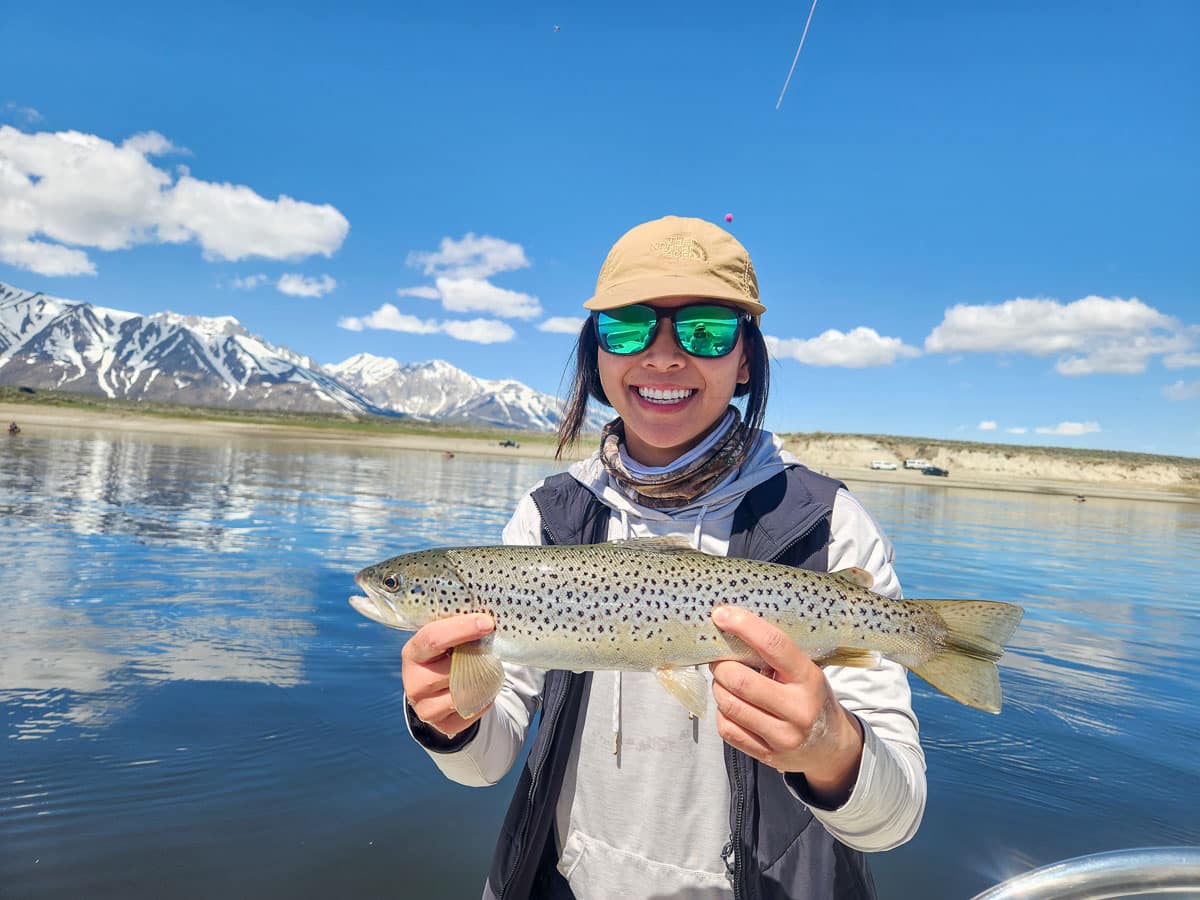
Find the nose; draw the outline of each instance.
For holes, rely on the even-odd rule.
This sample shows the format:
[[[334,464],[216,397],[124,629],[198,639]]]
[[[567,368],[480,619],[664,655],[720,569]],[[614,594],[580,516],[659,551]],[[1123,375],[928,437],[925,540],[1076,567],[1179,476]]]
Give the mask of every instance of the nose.
[[[683,367],[686,363],[686,355],[676,340],[670,320],[664,318],[659,320],[659,325],[653,340],[643,353],[642,365],[646,367],[666,370]]]

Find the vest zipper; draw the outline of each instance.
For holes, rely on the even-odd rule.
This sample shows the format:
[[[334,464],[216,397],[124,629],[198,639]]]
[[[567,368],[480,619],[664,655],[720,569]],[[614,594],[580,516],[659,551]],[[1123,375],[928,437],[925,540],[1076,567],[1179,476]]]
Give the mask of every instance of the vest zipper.
[[[534,494],[530,494],[531,498],[538,513],[539,518],[541,522],[541,527],[544,533],[549,536],[551,545],[562,545],[558,537],[547,524],[547,520],[538,498]]]
[[[744,828],[745,787],[739,755],[737,751],[727,745],[725,749],[729,760],[729,767],[733,775],[735,790],[735,808],[734,829],[729,841],[721,852],[727,870],[731,875],[732,886],[735,900],[742,900],[745,896],[743,885],[745,860],[739,851],[742,832]],[[774,562],[784,557],[794,546],[808,537],[829,514],[826,510],[800,533],[793,538],[769,561]]]
[[[502,900],[508,891],[514,876],[521,866],[521,857],[527,854],[528,850],[527,846],[529,823],[534,806],[534,801],[540,775],[553,743],[552,733],[543,744],[536,759],[530,765],[530,783],[525,806],[525,812],[519,832],[520,852],[516,857],[497,893],[497,900]],[[540,728],[550,727],[557,730],[561,710],[566,701],[568,692],[565,688],[556,695],[553,708],[548,707],[544,709],[542,722]],[[543,529],[549,537],[552,545],[560,545],[559,539],[546,524],[546,518],[536,497],[531,497],[541,519]],[[552,833],[547,839],[553,840]],[[551,830],[555,827],[551,822]]]
[[[528,851],[527,844],[530,816],[534,806],[534,799],[540,775],[553,742],[551,735],[542,746],[538,756],[530,767],[530,782],[526,805],[526,813],[522,820],[519,836],[520,846],[520,856],[524,856]],[[542,727],[550,726],[556,730],[558,724],[558,720],[562,707],[565,704],[568,690],[561,690],[556,697],[553,709],[547,708],[544,713]],[[520,868],[521,858],[516,858],[497,894],[497,900],[503,900],[516,872]],[[553,834],[547,837],[552,840]],[[551,829],[555,828],[552,822]]]
[[[776,562],[781,559],[797,544],[805,539],[824,521],[827,516],[831,515],[831,510],[825,510],[803,531],[794,537],[775,554],[772,557],[768,562]]]
[[[745,798],[745,786],[742,776],[741,765],[736,750],[727,744],[725,750],[734,779],[735,791],[735,809],[734,828],[728,843],[722,852],[722,857],[730,874],[735,900],[740,900],[744,897],[743,884],[743,875],[744,861],[739,851],[741,835],[744,828]]]

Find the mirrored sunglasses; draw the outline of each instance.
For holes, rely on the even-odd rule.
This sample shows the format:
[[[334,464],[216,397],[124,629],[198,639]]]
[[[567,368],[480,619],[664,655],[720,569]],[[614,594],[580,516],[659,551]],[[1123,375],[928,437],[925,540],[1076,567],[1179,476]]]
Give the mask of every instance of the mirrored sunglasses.
[[[669,319],[677,343],[688,354],[702,358],[715,358],[729,354],[736,345],[741,326],[750,316],[729,307],[710,304],[697,304],[662,310],[640,304],[591,313],[599,345],[604,351],[617,355],[632,355],[642,352],[653,342],[661,319]]]

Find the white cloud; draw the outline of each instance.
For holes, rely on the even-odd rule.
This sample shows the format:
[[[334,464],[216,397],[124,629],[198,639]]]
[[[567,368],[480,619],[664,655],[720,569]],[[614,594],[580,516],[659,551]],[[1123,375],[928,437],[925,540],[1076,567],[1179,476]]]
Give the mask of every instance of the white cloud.
[[[1097,422],[1062,422],[1052,427],[1038,427],[1034,430],[1040,434],[1067,436],[1077,436],[1100,432],[1101,428]]]
[[[422,269],[426,275],[443,276],[457,279],[466,278],[485,279],[497,273],[528,267],[529,263],[521,245],[486,235],[478,237],[469,231],[460,241],[445,236],[440,243],[440,249],[435,252],[415,251],[408,254],[407,265]]]
[[[406,297],[408,296],[435,300],[440,299],[441,295],[435,287],[423,286],[417,286],[408,288],[400,288],[396,290],[398,296]]]
[[[997,429],[997,422],[990,420],[984,420],[979,423],[978,429],[984,431],[993,431]]]
[[[1175,353],[1164,357],[1163,362],[1164,367],[1172,370],[1176,369],[1200,366],[1200,353]]]
[[[1162,389],[1163,396],[1172,401],[1184,401],[1200,399],[1200,381],[1186,382],[1179,380]]]
[[[242,277],[236,277],[232,279],[231,284],[235,289],[244,290],[254,290],[268,282],[268,277],[263,273]]]
[[[173,154],[190,155],[190,151],[185,148],[175,146],[169,139],[157,132],[152,131],[135,134],[126,139],[122,144],[122,148],[127,149],[145,156],[157,156]]]
[[[183,175],[164,196],[165,207],[157,224],[160,240],[177,244],[194,238],[201,245],[206,259],[238,260],[253,256],[275,259],[297,259],[318,254],[328,257],[340,247],[349,229],[349,222],[331,205],[314,205],[281,194],[275,201],[263,198],[247,186],[205,182]]]
[[[276,283],[277,291],[290,296],[305,297],[319,297],[329,293],[336,288],[337,282],[330,275],[323,275],[319,278],[309,278],[297,273],[288,273],[281,276]]]
[[[856,368],[890,365],[899,358],[920,356],[920,351],[903,343],[901,339],[881,336],[871,328],[860,326],[847,333],[831,329],[812,339],[782,339],[770,336],[764,336],[770,354],[777,358],[791,358],[808,365]]]
[[[544,332],[577,335],[587,320],[583,318],[561,316],[548,318],[537,326],[538,330]]]
[[[43,120],[43,117],[38,110],[31,107],[23,107],[13,101],[8,101],[5,106],[6,110],[16,118],[27,124],[35,124]]]
[[[460,241],[444,236],[436,252],[414,251],[407,256],[407,264],[435,277],[435,286],[421,286],[397,289],[397,295],[440,300],[444,309],[450,312],[486,312],[502,318],[532,319],[542,314],[542,307],[535,296],[494,286],[488,279],[498,273],[528,267],[529,263],[521,245],[486,235],[478,236],[469,232]],[[479,342],[498,340],[494,336],[512,330],[477,325],[485,320],[476,320],[471,323],[446,323],[447,327],[454,327],[462,334],[483,335]],[[516,332],[512,332],[499,340],[509,340]]]
[[[343,317],[338,320],[338,326],[351,331],[376,330],[387,330],[407,333],[422,334],[444,333],[456,339],[477,343],[488,343],[507,342],[516,336],[515,331],[503,321],[486,319],[437,321],[401,313],[394,304],[386,303],[365,317]]]
[[[486,344],[506,342],[512,340],[516,335],[515,331],[507,324],[498,320],[483,319],[466,320],[450,320],[442,323],[442,330],[450,336],[460,340]]]
[[[458,312],[485,311],[501,317],[529,319],[542,315],[542,308],[537,298],[530,295],[498,287],[484,280],[475,278],[437,278],[436,285],[444,308],[449,311]]]
[[[378,309],[364,317],[342,317],[338,322],[339,327],[354,331],[361,331],[365,329],[399,331],[397,332],[424,334],[437,333],[440,329],[437,322],[402,313],[393,304],[385,303]]]
[[[1171,353],[1173,358],[1183,355],[1174,351],[1184,350],[1191,345],[1191,340],[1182,334],[1172,335],[1132,335],[1121,341],[1115,341],[1096,347],[1085,355],[1062,358],[1057,361],[1054,369],[1062,375],[1073,376],[1102,373],[1115,374],[1139,374],[1145,371],[1149,358]]]
[[[1011,427],[1004,430],[1009,433],[1018,435],[1022,435],[1027,433],[1028,429],[1025,427],[1016,426],[1018,427]]]
[[[1195,338],[1174,319],[1133,298],[1127,299],[1090,296],[1066,304],[1052,299],[1019,298],[992,305],[957,305],[946,311],[942,321],[925,340],[925,351],[933,353],[964,352],[1010,352],[1042,357],[1059,355],[1055,370],[1064,375],[1082,375],[1098,373],[1135,374],[1144,372],[1150,358],[1171,354],[1178,358],[1194,346]]]
[[[41,241],[20,239],[14,240],[6,239],[0,231],[0,261],[18,268],[48,276],[72,276],[96,274],[95,266],[84,252],[59,245]]]
[[[243,185],[209,183],[194,178],[181,166],[173,174],[153,164],[151,157],[184,152],[156,131],[133,135],[118,145],[97,136],[74,131],[26,133],[7,125],[0,127],[0,261],[41,274],[89,274],[96,271],[83,248],[119,250],[141,244],[198,242],[207,259],[237,260],[257,256],[276,260],[332,253],[342,244],[350,224],[333,206],[306,203],[284,196],[269,201]]]

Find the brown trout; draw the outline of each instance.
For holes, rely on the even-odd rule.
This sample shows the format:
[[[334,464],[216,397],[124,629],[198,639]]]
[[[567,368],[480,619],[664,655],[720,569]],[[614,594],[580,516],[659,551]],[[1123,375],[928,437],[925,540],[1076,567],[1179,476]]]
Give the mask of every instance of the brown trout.
[[[449,693],[458,712],[467,718],[492,703],[503,683],[502,661],[546,669],[654,671],[665,688],[694,715],[704,716],[708,689],[696,665],[731,659],[761,667],[762,659],[742,641],[715,628],[709,613],[721,604],[750,610],[782,630],[819,665],[873,666],[883,657],[895,661],[959,702],[989,712],[1001,711],[1001,691],[996,663],[1022,616],[1021,607],[1005,602],[961,600],[891,600],[871,591],[872,576],[861,568],[819,574],[782,565],[699,553],[679,537],[628,540],[578,546],[482,546],[426,550],[399,556],[361,570],[355,580],[367,595],[351,597],[350,604],[364,616],[396,629],[413,631],[434,620],[460,613],[487,613],[495,619],[494,633],[452,650]]]

